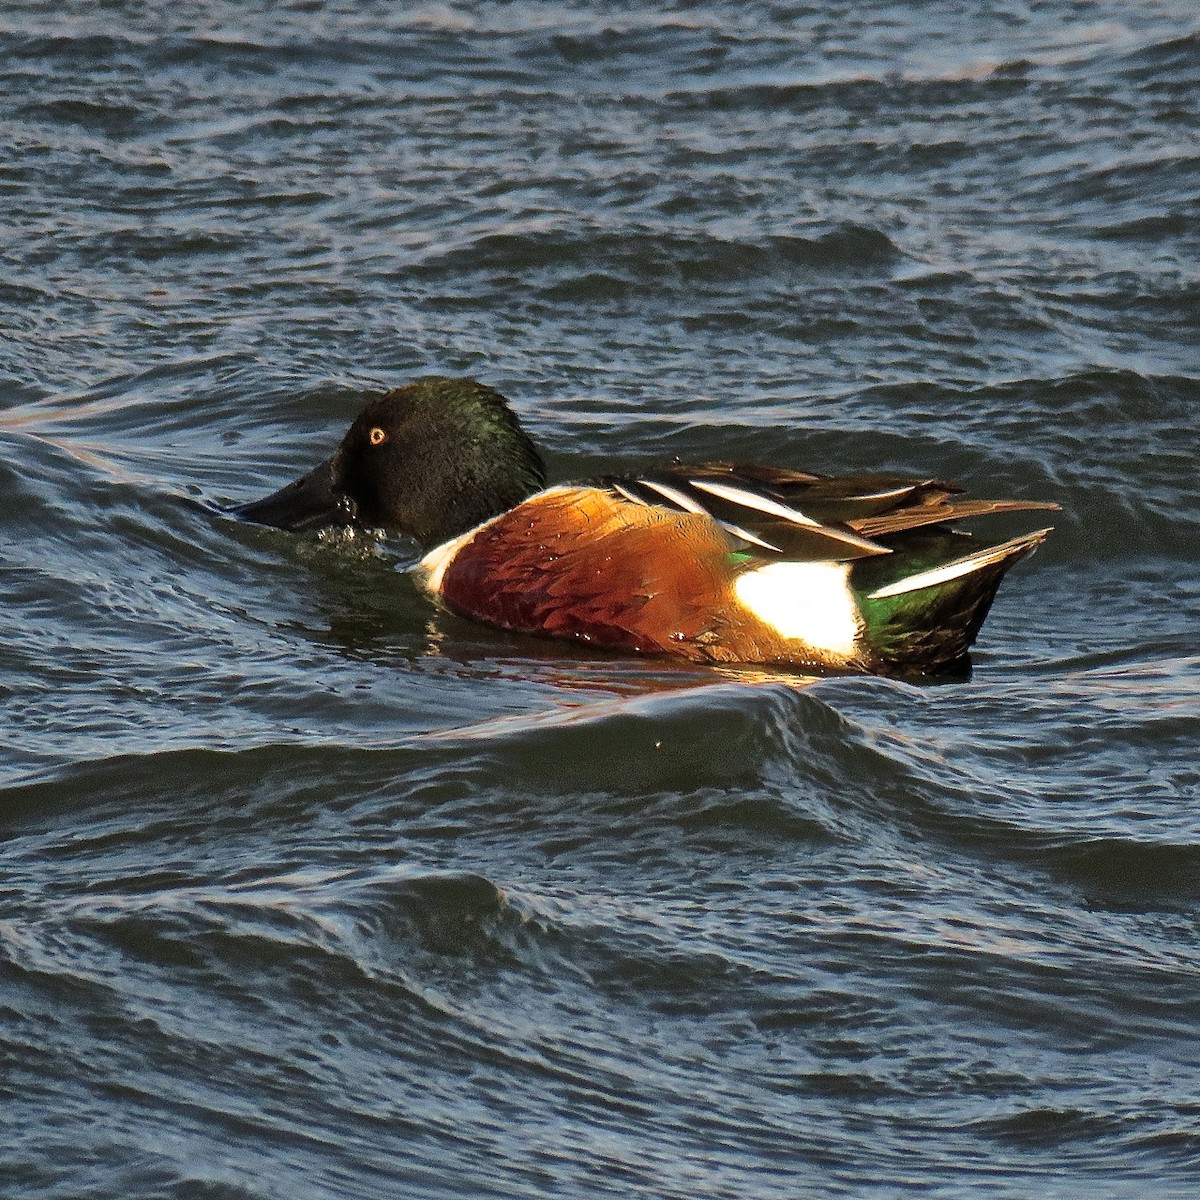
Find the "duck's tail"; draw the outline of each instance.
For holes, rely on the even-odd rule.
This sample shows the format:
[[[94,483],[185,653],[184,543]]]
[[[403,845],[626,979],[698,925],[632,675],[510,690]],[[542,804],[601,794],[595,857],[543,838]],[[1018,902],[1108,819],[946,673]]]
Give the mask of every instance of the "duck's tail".
[[[857,564],[851,580],[866,627],[865,640],[878,661],[878,669],[899,673],[916,672],[944,673],[964,670],[968,663],[967,655],[987,615],[1002,578],[1013,565],[1038,547],[1051,530],[1046,528],[962,555],[963,538],[953,535],[909,535],[904,546],[896,545],[894,555]]]

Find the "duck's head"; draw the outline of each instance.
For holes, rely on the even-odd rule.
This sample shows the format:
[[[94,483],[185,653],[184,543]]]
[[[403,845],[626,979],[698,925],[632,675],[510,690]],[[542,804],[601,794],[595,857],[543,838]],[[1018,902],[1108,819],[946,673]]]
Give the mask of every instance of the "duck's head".
[[[247,520],[295,531],[342,525],[390,529],[407,533],[427,548],[438,544],[513,506],[543,487],[545,470],[539,452],[500,393],[472,379],[426,377],[391,391],[371,403],[354,421],[333,456],[300,479],[264,498],[236,509]]]

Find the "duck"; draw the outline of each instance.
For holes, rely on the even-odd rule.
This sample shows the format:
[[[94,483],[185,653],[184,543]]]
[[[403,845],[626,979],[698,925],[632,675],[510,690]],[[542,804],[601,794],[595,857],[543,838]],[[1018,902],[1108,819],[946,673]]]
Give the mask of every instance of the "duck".
[[[352,424],[333,455],[296,481],[232,511],[247,521],[296,532],[343,526],[403,533],[417,542],[421,555],[411,570],[418,587],[446,611],[501,630],[563,640],[630,654],[666,655],[708,665],[767,664],[816,672],[918,675],[961,674],[1005,573],[1037,548],[1052,530],[1046,527],[995,543],[958,529],[960,522],[1012,511],[1058,509],[1058,504],[1033,500],[974,500],[941,479],[870,473],[832,476],[773,466],[712,461],[690,464],[675,461],[638,472],[548,484],[543,456],[502,394],[476,379],[427,375],[372,399]]]

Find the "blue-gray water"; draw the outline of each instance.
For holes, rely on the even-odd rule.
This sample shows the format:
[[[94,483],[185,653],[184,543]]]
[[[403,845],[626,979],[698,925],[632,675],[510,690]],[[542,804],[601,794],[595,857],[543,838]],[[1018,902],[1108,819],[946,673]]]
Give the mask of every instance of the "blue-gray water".
[[[801,4],[691,2],[660,9],[601,3],[64,3],[0,7],[0,738],[0,1194],[10,1199],[332,1200],[402,1198],[1193,1197],[1200,1188],[1200,524],[1196,467],[1200,451],[1200,42],[1192,3]],[[509,394],[563,476],[662,455],[761,459],[815,470],[902,470],[1062,503],[1055,536],[1003,587],[967,682],[924,688],[876,679],[783,680],[581,653],[436,616],[399,571],[404,546],[293,537],[235,523],[216,510],[273,488],[326,454],[367,393],[429,371],[476,374]]]

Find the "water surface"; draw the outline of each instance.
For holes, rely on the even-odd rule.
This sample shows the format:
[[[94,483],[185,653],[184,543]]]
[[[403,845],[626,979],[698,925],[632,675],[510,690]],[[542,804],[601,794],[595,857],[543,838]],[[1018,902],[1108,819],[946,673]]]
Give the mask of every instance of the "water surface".
[[[1190,4],[893,5],[524,3],[11,5],[0,13],[0,486],[3,490],[0,659],[0,1047],[5,1197],[335,1200],[382,1197],[1190,1197],[1200,1183],[1200,775],[1198,421],[1200,39]],[[298,539],[221,516],[324,456],[369,394],[429,371],[476,374],[511,396],[560,477],[664,456],[758,458],[815,470],[899,470],[1062,503],[1053,539],[1004,586],[966,681],[943,686],[710,671],[504,636],[434,613],[401,573],[406,547],[359,538]]]

